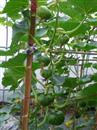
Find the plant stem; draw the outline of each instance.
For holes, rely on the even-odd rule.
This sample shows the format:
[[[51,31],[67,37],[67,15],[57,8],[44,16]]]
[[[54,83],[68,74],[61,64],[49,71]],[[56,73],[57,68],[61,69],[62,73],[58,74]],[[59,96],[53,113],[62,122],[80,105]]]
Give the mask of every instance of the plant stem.
[[[45,122],[47,118],[48,112],[48,108],[47,106],[44,118],[37,126],[38,127],[42,126]]]
[[[28,115],[29,115],[30,99],[31,86],[32,72],[32,64],[33,54],[27,54],[27,62],[26,67],[25,82],[25,92],[23,104],[23,108],[22,123],[22,130],[28,130],[28,125],[29,119]],[[31,18],[29,32],[28,46],[30,47],[33,46],[34,42],[34,39],[32,39],[32,36],[36,35],[35,34],[35,30],[36,16],[36,11],[37,3],[36,1],[38,0],[31,0]]]
[[[55,38],[56,33],[58,24],[59,11],[59,4],[57,3],[56,7],[57,5],[57,11],[55,24],[53,35],[51,41],[49,45],[49,49],[51,49],[53,45]]]
[[[56,34],[58,24],[59,10],[59,4],[57,0],[56,1],[57,3],[56,4],[57,12],[55,22],[54,30],[52,38],[49,45],[49,50],[53,50],[53,46]],[[54,73],[55,68],[54,70],[53,57],[52,52],[50,52],[50,56],[51,64],[50,65],[52,66],[50,66],[52,70],[52,77]],[[53,90],[54,92],[54,87]]]
[[[45,88],[45,85],[33,75],[32,74],[32,78],[40,84],[41,86]]]
[[[73,29],[69,31],[63,31],[65,30],[60,31],[60,33],[65,34],[71,34],[78,30],[82,25],[84,22],[86,18],[86,16],[80,23],[80,24]]]

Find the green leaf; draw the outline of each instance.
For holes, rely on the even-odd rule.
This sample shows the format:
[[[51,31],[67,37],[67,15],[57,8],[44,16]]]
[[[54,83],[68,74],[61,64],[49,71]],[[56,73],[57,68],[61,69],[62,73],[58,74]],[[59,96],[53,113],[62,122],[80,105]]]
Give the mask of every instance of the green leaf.
[[[0,56],[11,56],[13,54],[11,50],[6,51],[2,50],[0,50]]]
[[[72,57],[68,57],[66,60],[67,64],[69,65],[73,65],[77,64],[77,59],[71,56]]]
[[[84,16],[81,11],[77,11],[72,5],[70,2],[71,1],[66,0],[68,1],[63,1],[59,3],[59,7],[60,11],[61,12],[71,17],[71,18],[76,20],[77,21],[81,20],[85,17]]]
[[[12,69],[8,69],[4,72],[4,76],[2,80],[2,83],[5,87],[10,86],[11,86],[11,90],[15,90],[19,85],[21,79],[23,79],[25,70],[24,68],[10,68]]]
[[[16,34],[21,33],[27,33],[29,25],[28,24],[28,20],[23,20],[19,22],[14,24],[12,29],[13,29],[12,39],[13,38],[14,38]]]
[[[48,29],[46,28],[40,28],[42,29],[37,29],[36,33],[36,37],[41,37],[47,34]]]
[[[28,34],[28,25],[29,27],[28,22],[27,20],[22,20],[22,21],[14,24],[12,28],[12,40],[11,47],[17,46],[13,44],[17,44],[18,46],[18,42],[24,39],[21,39],[26,35]]]
[[[13,85],[11,86],[13,87],[14,85],[14,88],[18,87],[17,79],[14,77],[13,78],[13,74],[10,72],[6,72],[4,75],[3,80],[2,78],[2,83],[5,87]]]
[[[12,41],[10,47],[10,51],[14,54],[15,53],[21,49],[25,49],[26,43],[27,45],[28,37],[28,33],[27,35],[28,29],[28,24],[27,20],[24,20],[20,22],[14,24],[12,29],[13,29],[12,37]]]
[[[5,17],[0,17],[0,24],[4,25],[5,27],[5,25],[13,27],[11,26],[13,25],[12,21],[8,20],[8,22]]]
[[[79,24],[80,26],[81,21],[76,21],[72,19],[67,20],[65,19],[60,19],[58,23],[58,28],[61,28],[65,30],[63,31],[69,31],[70,32],[71,31],[72,33],[68,35],[71,36],[75,36],[81,34],[85,34],[87,30],[91,29],[90,28],[89,25],[88,25],[85,23],[81,24],[81,26],[76,30],[74,30],[77,26],[78,27]],[[50,26],[54,27],[55,23],[55,20],[53,20],[49,22],[49,26]],[[74,31],[72,32],[73,29]]]
[[[18,87],[19,83],[20,80],[23,79],[25,70],[24,63],[26,56],[25,54],[18,54],[18,55],[12,58],[7,61],[1,63],[0,67],[8,68],[4,73],[3,80],[2,78],[2,83],[5,87],[10,86],[12,86],[11,89],[16,89]]]
[[[63,87],[71,88],[75,88],[78,84],[78,79],[77,78],[69,77],[65,77],[65,78],[64,82]]]
[[[26,58],[26,54],[23,54],[21,53],[15,56],[16,57],[11,58],[7,61],[2,62],[0,65],[0,67],[7,68],[14,68],[17,67],[15,68],[19,67],[17,68],[24,67],[24,62]]]
[[[81,123],[80,125],[76,126],[76,130],[81,130],[81,129],[86,127],[86,123]]]
[[[97,11],[97,5],[96,7],[97,3],[97,0],[89,1],[91,0],[69,0],[69,1],[72,5],[73,6],[74,4],[74,8],[75,8],[77,12],[80,11],[85,14],[87,14],[92,13]]]
[[[86,68],[88,68],[92,66],[92,63],[88,62],[90,63],[85,63],[84,66]]]
[[[0,109],[0,114],[5,113],[10,113],[11,110],[11,106],[9,105],[7,105],[1,108]]]
[[[93,81],[97,82],[97,73],[94,73],[91,77],[91,78]]]
[[[40,68],[41,66],[39,62],[33,62],[32,65],[32,67],[34,71]]]
[[[3,12],[3,13],[7,13],[7,15],[13,19],[15,19],[19,18],[20,14],[19,16],[19,12],[26,8],[27,8],[28,4],[28,0],[9,0],[5,6]]]
[[[59,2],[59,8],[61,12],[65,14],[70,16],[73,20],[79,21],[83,19],[84,17],[84,16],[97,11],[97,7],[96,4],[97,6],[97,1],[95,0],[92,1],[88,0],[65,0],[67,1],[63,1]]]
[[[0,122],[3,122],[9,119],[10,117],[10,115],[8,114],[1,114],[0,117]]]
[[[78,82],[79,85],[88,83],[92,81],[92,80],[91,76],[87,75],[88,76],[84,76],[79,79]]]
[[[13,56],[13,54],[15,54],[18,50],[18,53],[20,49],[25,49],[25,45],[24,42],[21,42],[18,44],[11,43],[14,45],[10,46],[10,48],[9,49],[5,51],[6,50],[0,50],[0,56]],[[22,38],[23,38],[23,37],[22,36]]]
[[[78,93],[78,97],[83,99],[90,100],[97,100],[97,83],[92,84],[88,85],[89,86],[85,88]]]
[[[97,63],[95,63],[91,66],[95,69],[97,69]]]
[[[57,75],[53,75],[52,79],[55,84],[56,85],[61,86],[59,85],[63,85],[65,77],[64,79],[64,76]]]

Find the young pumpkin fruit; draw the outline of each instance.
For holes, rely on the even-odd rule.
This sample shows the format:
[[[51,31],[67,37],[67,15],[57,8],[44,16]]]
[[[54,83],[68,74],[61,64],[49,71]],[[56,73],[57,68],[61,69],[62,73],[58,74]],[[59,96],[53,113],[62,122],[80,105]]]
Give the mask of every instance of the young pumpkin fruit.
[[[50,10],[45,6],[40,6],[37,10],[37,15],[42,19],[48,20],[49,19],[52,17],[52,14]]]
[[[61,125],[64,121],[64,113],[61,111],[57,111],[49,113],[48,118],[48,123],[52,125]]]
[[[40,105],[45,106],[47,106],[51,104],[54,100],[54,96],[51,94],[40,94],[38,97],[38,101]]]
[[[52,73],[52,70],[48,69],[45,69],[41,71],[42,78],[43,76],[45,79],[49,79],[47,78],[51,77]]]
[[[67,44],[69,40],[69,36],[67,35],[63,35],[60,39],[60,44],[62,45]]]
[[[47,56],[43,56],[39,57],[39,62],[45,66],[48,66],[50,62],[50,58]]]

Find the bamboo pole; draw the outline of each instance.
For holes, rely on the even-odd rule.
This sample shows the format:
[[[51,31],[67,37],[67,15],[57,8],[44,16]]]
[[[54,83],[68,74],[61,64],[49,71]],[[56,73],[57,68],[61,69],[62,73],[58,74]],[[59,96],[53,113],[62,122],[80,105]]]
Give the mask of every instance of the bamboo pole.
[[[25,79],[25,94],[23,102],[23,107],[22,122],[22,130],[28,130],[29,115],[30,99],[31,86],[32,74],[32,65],[33,55],[32,53],[28,53],[27,56],[26,70]],[[29,34],[28,45],[29,47],[33,47],[34,41],[32,37],[35,35],[35,30],[36,16],[37,1],[38,0],[31,0],[31,18],[29,30]]]

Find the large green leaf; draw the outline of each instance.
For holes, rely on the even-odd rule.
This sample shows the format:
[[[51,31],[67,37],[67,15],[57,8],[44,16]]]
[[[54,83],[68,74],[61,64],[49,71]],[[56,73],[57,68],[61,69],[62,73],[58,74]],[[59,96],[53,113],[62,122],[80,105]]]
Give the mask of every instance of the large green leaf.
[[[5,7],[3,11],[3,13],[7,13],[8,16],[14,19],[19,18],[19,12],[26,8],[27,8],[28,4],[28,0],[9,0],[5,6]]]
[[[71,18],[76,20],[79,21],[84,18],[84,16],[90,13],[96,12],[97,10],[97,1],[96,0],[90,1],[92,0],[65,0],[67,1],[62,1],[59,3],[59,7],[60,11],[70,16]]]
[[[12,35],[12,41],[10,47],[10,51],[9,49],[8,53],[12,53],[13,54],[22,49],[24,50],[27,43],[28,37],[28,33],[27,35],[28,31],[28,24],[27,20],[21,20],[23,21],[14,24],[12,30],[13,30]]]
[[[0,109],[0,114],[5,113],[10,113],[11,110],[11,106],[9,105],[7,105],[1,108]]]
[[[97,100],[97,83],[92,84],[88,85],[89,86],[81,90],[78,94],[78,98],[84,99],[85,101],[85,99],[88,100]]]
[[[0,51],[0,56],[11,56],[13,54],[12,51],[8,50],[7,51],[1,50]]]
[[[6,114],[1,114],[0,117],[0,123],[5,121],[9,119],[11,116],[12,115]]]
[[[39,62],[33,62],[32,65],[33,70],[36,70],[40,68],[41,66]]]
[[[22,21],[14,24],[12,28],[12,39],[11,48],[17,47],[18,49],[19,44],[18,46],[19,43],[17,42],[24,41],[24,36],[25,37],[29,38],[27,37],[28,33],[28,26],[29,28],[28,21],[26,20],[22,20]],[[26,42],[28,41],[25,41],[25,43]],[[27,40],[29,39],[25,39]]]
[[[80,11],[86,14],[92,13],[97,11],[97,0],[92,0],[94,1],[88,0],[68,0],[72,5],[73,6],[74,4],[74,8],[75,8],[77,12]]]
[[[52,80],[55,84],[55,85],[59,85],[57,86],[62,85],[63,85],[65,77],[64,79],[64,76],[57,75],[53,75]]]
[[[12,30],[13,28],[12,38],[14,38],[16,34],[20,32],[23,33],[27,33],[29,25],[28,24],[28,20],[23,20],[19,22],[14,24]]]
[[[26,56],[25,54],[18,54],[18,55],[12,58],[11,58],[7,61],[1,63],[0,66],[0,67],[7,68],[8,68],[4,73],[3,80],[2,78],[2,83],[5,87],[10,86],[11,86],[11,89],[13,89],[17,88],[19,84],[19,80],[21,80],[24,76],[25,69],[24,64],[24,63]]]
[[[77,11],[72,5],[70,2],[71,1],[66,0],[68,1],[62,1],[59,3],[59,7],[60,11],[61,12],[65,14],[70,16],[71,18],[76,20],[77,21],[81,20],[85,17],[84,16],[81,11]]]
[[[64,19],[61,19],[60,17],[59,22],[58,22],[58,28],[61,28],[64,29],[64,31],[69,31],[69,34],[70,36],[75,36],[80,34],[85,34],[87,30],[89,30],[90,28],[89,25],[86,24],[84,23],[83,23],[80,25],[81,21],[75,21],[75,20],[69,19],[69,20],[67,20],[65,18]],[[49,26],[51,26],[54,27],[55,24],[55,20],[53,20],[49,22]],[[77,29],[75,29],[76,27]],[[72,31],[73,29],[74,31]],[[80,25],[80,26],[79,25]],[[79,27],[78,26],[79,26]],[[78,27],[78,28],[77,28]],[[71,32],[70,31],[71,31]]]
[[[78,83],[77,81],[79,80],[76,78],[70,77],[66,77],[64,81],[63,87],[72,88],[73,88],[77,87]]]
[[[23,68],[10,68],[12,69],[8,69],[4,72],[4,76],[2,80],[2,83],[5,87],[10,86],[11,86],[11,90],[12,88],[13,90],[17,88],[19,84],[19,82],[22,78],[23,79],[25,71],[25,69]]]
[[[24,67],[24,62],[26,58],[26,55],[21,53],[16,56],[12,58],[11,58],[7,61],[5,61],[0,64],[0,67],[7,68],[15,68],[16,67],[17,68]]]

